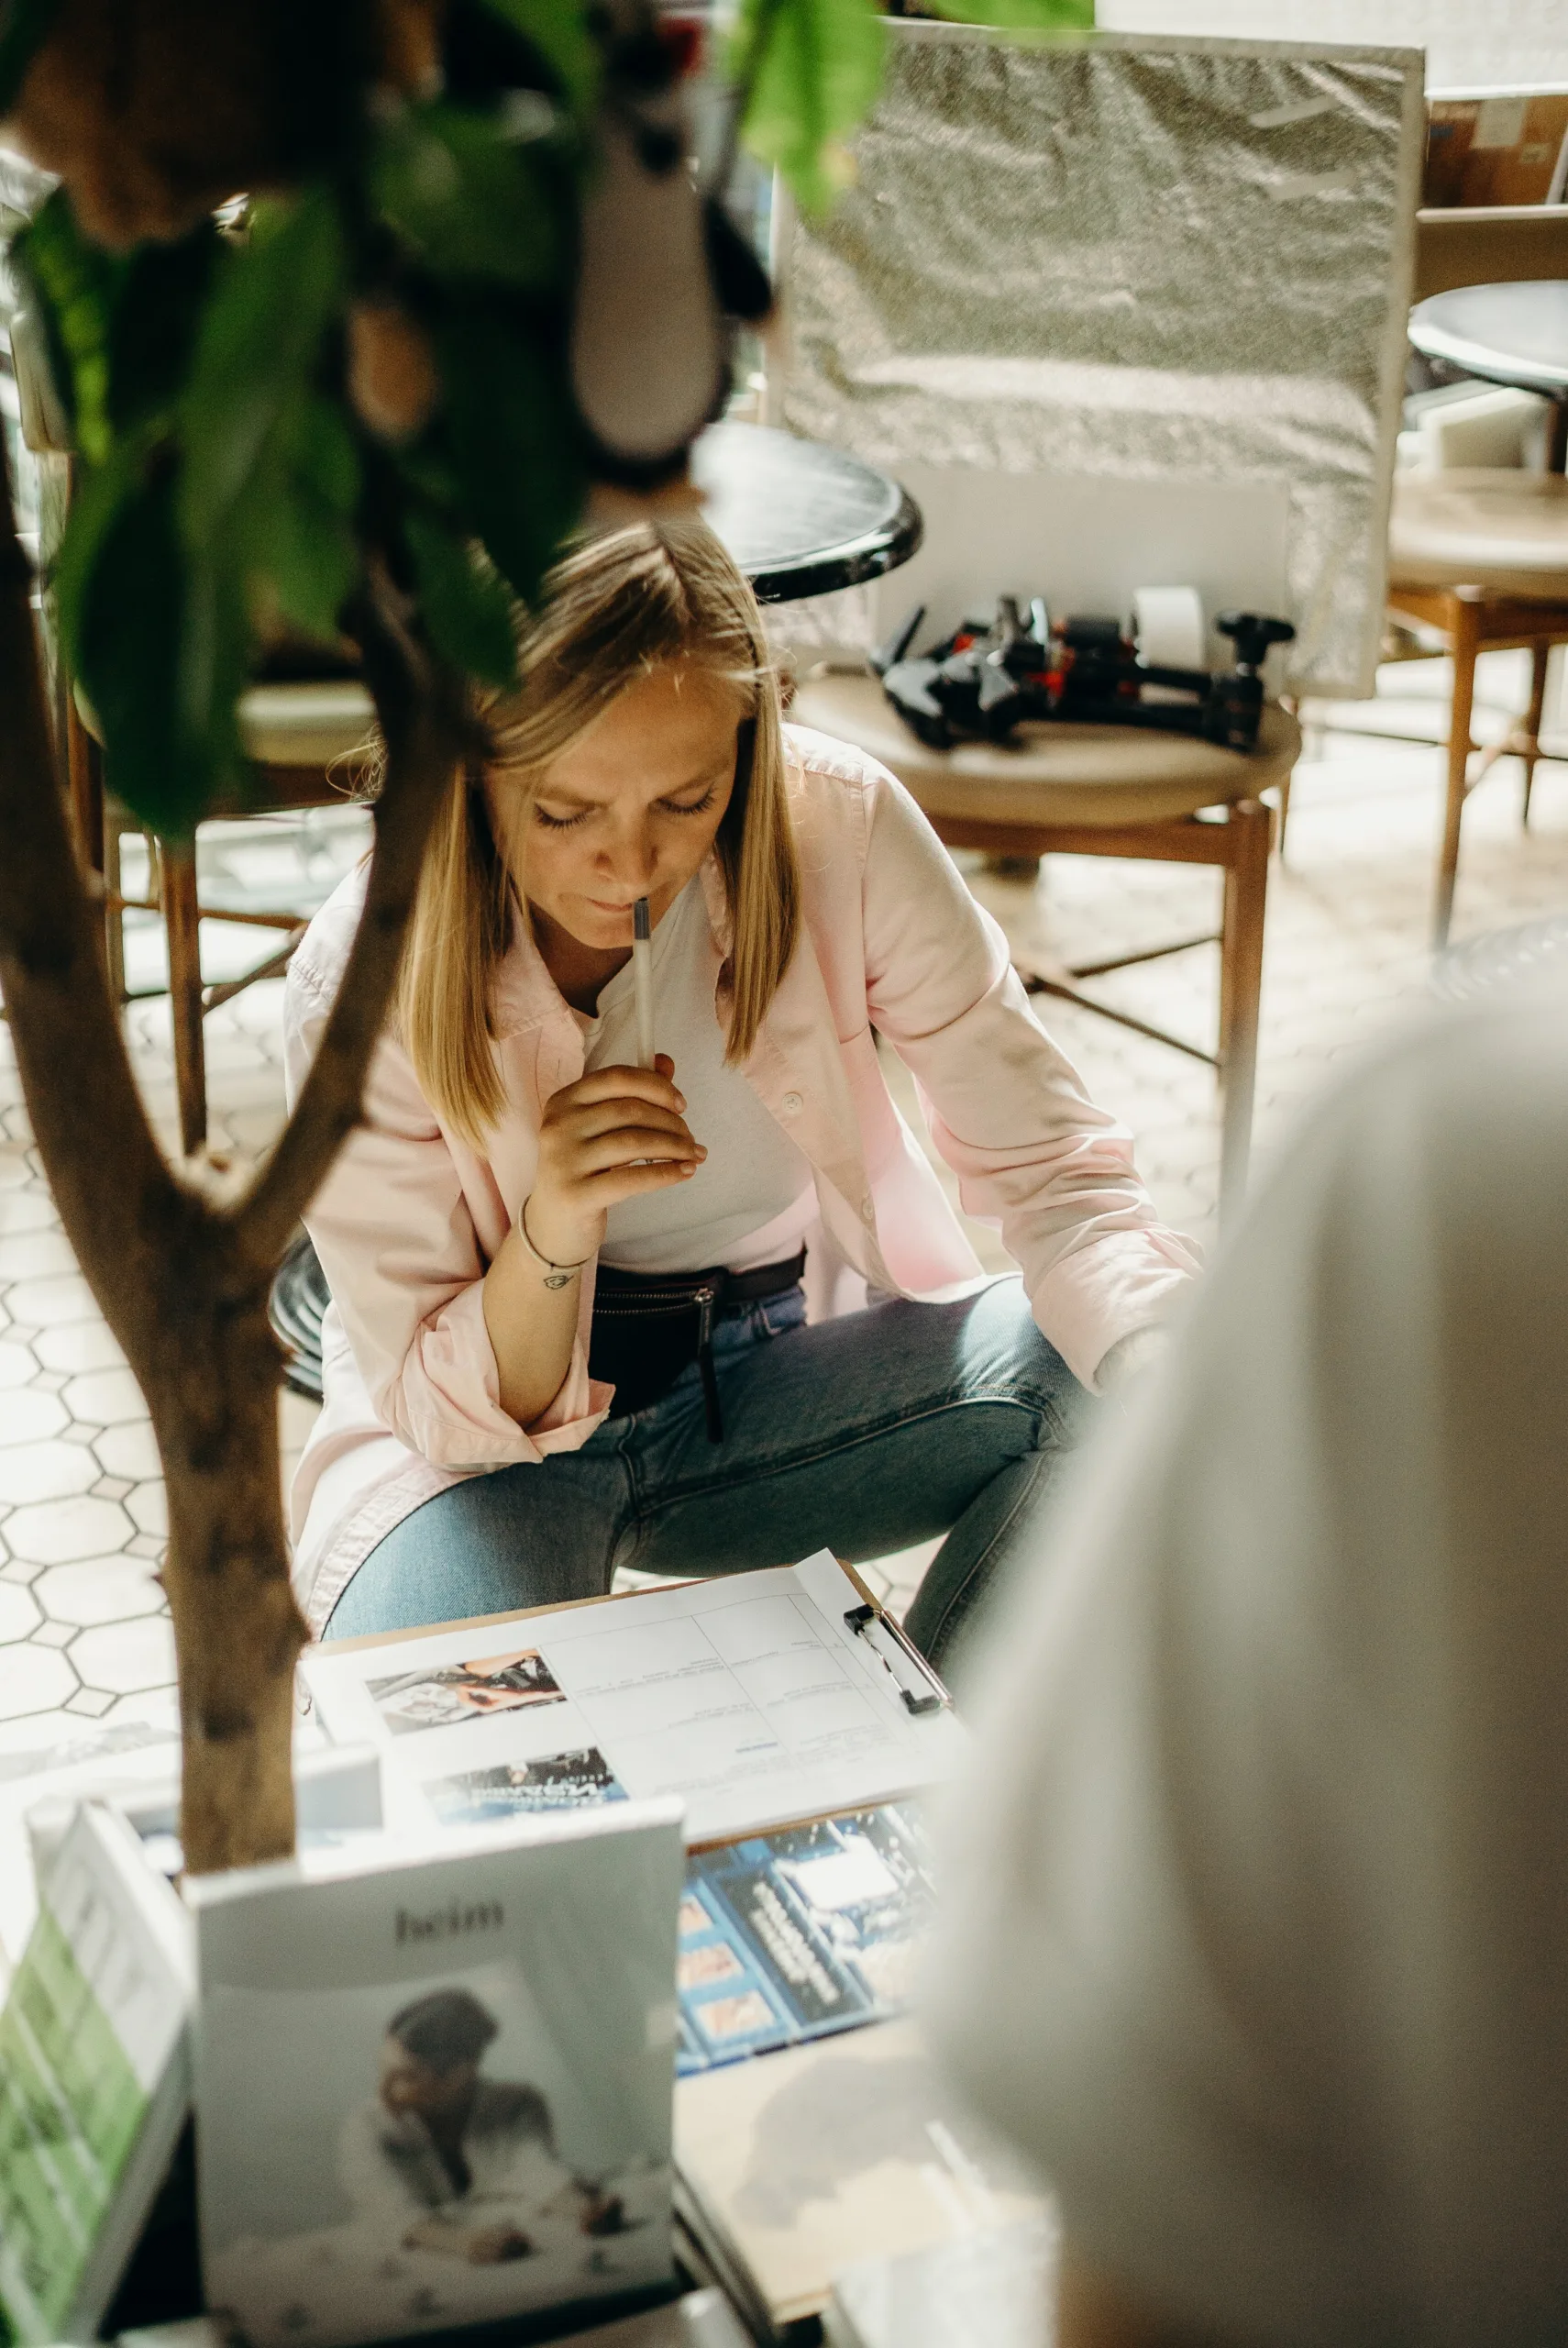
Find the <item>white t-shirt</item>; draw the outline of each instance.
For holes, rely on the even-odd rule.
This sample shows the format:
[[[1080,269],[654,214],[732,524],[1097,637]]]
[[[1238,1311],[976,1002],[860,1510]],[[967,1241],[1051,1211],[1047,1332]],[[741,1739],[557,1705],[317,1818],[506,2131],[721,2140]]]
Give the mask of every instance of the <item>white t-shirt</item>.
[[[1061,2192],[1069,2241],[1138,2298],[1209,2336],[1317,2348],[1457,2348],[1568,2337],[1568,1002],[1514,1002],[1431,1024],[1318,1104],[1128,1417],[1107,1418],[1040,1563],[970,1668],[978,1733],[947,1836],[944,1930],[930,1999],[934,2036],[980,2109],[1036,2155]]]
[[[794,1256],[818,1212],[810,1161],[784,1132],[742,1074],[724,1063],[724,1035],[715,1012],[715,990],[721,965],[699,880],[693,878],[657,924],[651,941],[656,1047],[675,1061],[675,1082],[687,1101],[686,1122],[710,1154],[690,1180],[611,1207],[599,1260],[615,1268],[657,1273],[722,1267],[739,1271]],[[595,1018],[579,1014],[586,1040],[585,1072],[613,1065],[635,1065],[637,1054],[634,980],[629,962],[602,991]]]

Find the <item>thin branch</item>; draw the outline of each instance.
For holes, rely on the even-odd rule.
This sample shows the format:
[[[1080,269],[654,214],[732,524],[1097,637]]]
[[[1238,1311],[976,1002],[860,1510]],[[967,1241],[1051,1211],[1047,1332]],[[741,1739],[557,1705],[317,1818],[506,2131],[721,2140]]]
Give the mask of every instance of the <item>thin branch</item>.
[[[376,837],[362,913],[348,964],[310,1073],[277,1146],[231,1213],[238,1247],[251,1262],[269,1268],[277,1262],[334,1157],[359,1120],[365,1074],[392,996],[429,830],[454,773],[476,748],[476,730],[459,681],[434,667],[403,629],[383,599],[356,615],[356,627],[386,750],[385,777],[375,806]]]
[[[135,1085],[109,986],[99,924],[78,864],[46,714],[30,604],[31,572],[17,539],[4,452],[0,449],[0,978],[28,1106],[61,1220],[84,1275],[122,1346],[132,1353],[127,1316],[159,1295],[167,1279],[169,1233],[204,1210],[196,1193],[179,1182],[163,1159]]]

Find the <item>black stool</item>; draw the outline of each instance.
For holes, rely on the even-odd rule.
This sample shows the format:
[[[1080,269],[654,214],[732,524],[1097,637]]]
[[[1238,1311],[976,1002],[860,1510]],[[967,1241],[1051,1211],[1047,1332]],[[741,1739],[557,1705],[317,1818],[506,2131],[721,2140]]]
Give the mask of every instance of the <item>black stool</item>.
[[[319,1403],[323,1397],[322,1349],[321,1332],[324,1314],[331,1300],[326,1278],[308,1234],[303,1228],[291,1245],[274,1278],[268,1305],[271,1328],[285,1350],[284,1383],[294,1391]]]

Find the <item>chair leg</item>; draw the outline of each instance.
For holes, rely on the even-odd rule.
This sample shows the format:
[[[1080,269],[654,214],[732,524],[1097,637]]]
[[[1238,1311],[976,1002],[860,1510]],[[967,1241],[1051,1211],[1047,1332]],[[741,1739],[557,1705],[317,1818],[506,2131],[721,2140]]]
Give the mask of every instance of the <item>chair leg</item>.
[[[1532,666],[1530,701],[1522,728],[1528,745],[1521,754],[1523,772],[1522,824],[1528,830],[1534,772],[1539,754],[1539,738],[1544,706],[1551,647],[1550,641],[1537,641],[1531,646]]]
[[[1232,854],[1225,870],[1221,962],[1221,1001],[1219,1050],[1222,1099],[1220,1206],[1222,1224],[1233,1217],[1244,1195],[1251,1135],[1260,1013],[1265,909],[1272,831],[1270,810],[1258,801],[1241,801],[1231,806],[1227,825]]]
[[[111,805],[105,810],[104,862],[103,870],[105,892],[104,914],[105,951],[111,999],[117,1008],[126,1002],[125,951],[125,913],[115,900],[123,893],[123,839],[127,824],[117,807]]]
[[[101,876],[105,871],[105,823],[101,752],[83,724],[69,692],[66,697],[66,749],[70,801],[79,855],[90,870]]]
[[[1277,815],[1274,842],[1275,851],[1283,869],[1286,858],[1286,846],[1294,770],[1287,772],[1277,790]],[[1297,696],[1281,695],[1281,705],[1300,723],[1300,702]]]
[[[1277,823],[1275,837],[1275,851],[1282,866],[1285,862],[1286,830],[1291,800],[1293,773],[1286,775],[1279,788]]]
[[[1449,599],[1452,617],[1449,626],[1454,677],[1447,759],[1447,792],[1432,932],[1433,951],[1441,950],[1447,943],[1456,884],[1461,829],[1471,750],[1475,663],[1479,648],[1481,609],[1476,602],[1454,596]]]
[[[168,958],[174,1063],[182,1146],[187,1156],[195,1154],[204,1144],[207,1127],[196,875],[193,847],[175,847],[160,839],[158,848]]]

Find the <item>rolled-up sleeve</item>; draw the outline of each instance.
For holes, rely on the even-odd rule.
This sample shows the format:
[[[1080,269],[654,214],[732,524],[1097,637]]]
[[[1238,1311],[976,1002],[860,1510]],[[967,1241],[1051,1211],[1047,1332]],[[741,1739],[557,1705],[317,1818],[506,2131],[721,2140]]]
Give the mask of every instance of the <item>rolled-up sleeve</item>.
[[[563,1384],[541,1417],[525,1430],[501,1406],[499,1372],[483,1312],[482,1280],[488,1267],[452,1148],[420,1089],[407,1055],[392,1037],[382,1036],[368,1074],[360,1123],[331,1167],[304,1219],[374,1410],[398,1439],[436,1467],[462,1472],[539,1460],[551,1451],[578,1448],[602,1422],[614,1390],[589,1378],[585,1338],[591,1294],[584,1289],[581,1322]],[[303,1083],[330,1008],[330,997],[307,969],[290,971],[285,1004],[285,1078],[291,1104]]]
[[[955,1174],[965,1212],[998,1224],[1004,1245],[1020,1266],[1037,1323],[1079,1379],[1091,1387],[1105,1355],[1119,1339],[1165,1316],[1200,1265],[1198,1250],[1185,1236],[1163,1224],[1133,1164],[1132,1137],[1122,1123],[1090,1101],[1076,1070],[1041,1026],[1017,978],[1001,929],[974,899],[922,813],[901,785],[884,772],[869,793],[863,890],[867,1002],[873,1023],[915,1076],[935,1147]]]

